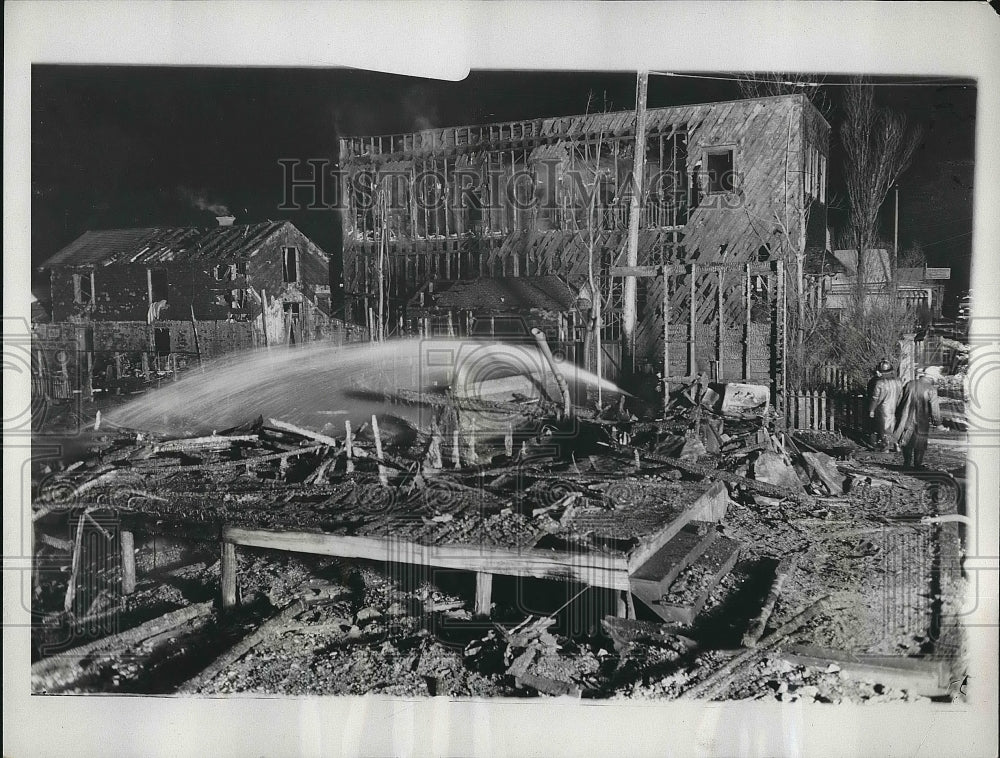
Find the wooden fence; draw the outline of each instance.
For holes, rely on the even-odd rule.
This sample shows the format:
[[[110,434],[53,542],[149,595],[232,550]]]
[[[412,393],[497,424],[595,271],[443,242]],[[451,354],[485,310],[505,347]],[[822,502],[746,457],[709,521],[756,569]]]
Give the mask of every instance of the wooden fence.
[[[863,433],[867,427],[866,403],[864,394],[860,392],[840,391],[809,390],[797,393],[791,392],[787,395],[786,408],[786,423],[789,428],[797,430]]]
[[[845,392],[850,391],[854,385],[847,374],[840,366],[833,364],[825,364],[809,368],[806,373],[806,386],[814,388],[820,387],[829,388]]]

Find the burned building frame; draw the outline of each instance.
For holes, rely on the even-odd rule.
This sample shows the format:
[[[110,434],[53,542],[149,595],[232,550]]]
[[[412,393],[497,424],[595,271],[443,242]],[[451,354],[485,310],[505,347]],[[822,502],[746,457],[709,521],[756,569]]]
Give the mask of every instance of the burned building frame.
[[[380,320],[392,334],[464,334],[459,324],[473,324],[476,314],[431,312],[420,306],[420,293],[448,281],[557,275],[578,292],[587,286],[591,266],[603,299],[602,331],[606,375],[615,378],[621,358],[622,279],[612,272],[624,264],[631,196],[636,113],[629,111],[530,120],[341,139],[340,148],[345,214],[343,269],[346,319],[371,326]],[[829,124],[803,95],[790,95],[745,100],[648,109],[638,252],[639,266],[673,266],[655,278],[639,279],[636,360],[663,361],[667,351],[670,376],[701,373],[781,384],[784,281],[798,257],[825,244]],[[566,333],[580,346],[587,340],[587,313],[566,313]],[[593,370],[594,355],[574,359]]]

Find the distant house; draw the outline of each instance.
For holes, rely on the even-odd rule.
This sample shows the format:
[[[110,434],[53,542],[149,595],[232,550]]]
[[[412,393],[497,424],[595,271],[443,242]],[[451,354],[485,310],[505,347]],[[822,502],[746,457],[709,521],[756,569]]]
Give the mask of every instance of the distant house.
[[[824,252],[811,256],[807,261],[807,273],[811,286],[807,291],[811,292],[811,298],[827,309],[840,310],[846,309],[857,290],[859,273],[857,250],[844,249]],[[896,297],[920,309],[925,309],[932,317],[940,317],[946,281],[950,279],[950,268],[930,267],[900,267],[896,273]],[[869,250],[865,257],[864,288],[867,297],[875,298],[889,293],[892,267],[889,253],[886,249]]]
[[[225,320],[246,321],[259,318],[263,299],[279,301],[292,329],[308,334],[313,321],[331,315],[328,256],[290,222],[267,222],[245,225],[221,225],[214,227],[158,227],[86,232],[42,264],[50,276],[52,321],[86,321]]]
[[[328,255],[287,220],[238,225],[226,216],[214,227],[156,227],[86,232],[41,264],[49,277],[48,322],[36,321],[35,332],[40,353],[49,352],[82,376],[122,375],[123,365],[144,366],[147,377],[152,369],[175,370],[179,364],[247,348],[330,339],[348,341],[353,331],[332,316]],[[72,372],[63,364],[62,374]]]

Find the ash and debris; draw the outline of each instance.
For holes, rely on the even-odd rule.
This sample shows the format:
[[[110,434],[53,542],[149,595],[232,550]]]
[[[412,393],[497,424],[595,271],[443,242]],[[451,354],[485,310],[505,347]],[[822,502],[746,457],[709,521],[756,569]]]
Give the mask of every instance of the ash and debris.
[[[707,395],[699,382],[676,393],[667,410],[638,419],[620,406],[578,415],[572,435],[531,411],[512,434],[489,437],[454,445],[443,414],[429,430],[381,417],[384,451],[379,459],[371,425],[355,431],[350,443],[331,425],[315,432],[262,418],[207,437],[171,439],[122,428],[97,428],[76,460],[36,464],[32,491],[36,531],[53,537],[37,544],[34,611],[41,622],[33,632],[33,685],[37,692],[97,692],[444,695],[457,697],[530,696],[672,699],[716,677],[715,698],[868,703],[962,698],[963,642],[956,623],[964,593],[959,526],[920,519],[961,514],[961,453],[931,444],[925,472],[903,471],[895,454],[874,452],[836,432],[784,434],[760,408],[723,413],[700,402]],[[474,617],[472,576],[434,569],[246,548],[238,550],[239,608],[220,608],[219,534],[224,526],[390,537],[425,544],[557,551],[625,559],[688,509],[716,482],[723,482],[729,499],[720,515],[693,517],[701,529],[719,533],[705,555],[680,570],[662,597],[666,605],[696,608],[691,623],[677,623],[633,596],[628,618],[621,618],[618,593],[561,582],[494,582],[492,618]],[[948,675],[937,691],[918,676],[912,688],[887,684],[836,662],[879,655],[927,665],[945,662]],[[121,566],[112,549],[94,550],[92,522],[134,530],[137,585],[129,595],[121,592]],[[828,651],[828,665],[798,665],[785,654],[805,645]],[[738,561],[720,577],[714,550],[725,542],[738,546]],[[778,564],[792,555],[796,564],[767,606]],[[767,607],[758,648],[740,642]],[[800,625],[794,618],[821,597],[826,605]]]

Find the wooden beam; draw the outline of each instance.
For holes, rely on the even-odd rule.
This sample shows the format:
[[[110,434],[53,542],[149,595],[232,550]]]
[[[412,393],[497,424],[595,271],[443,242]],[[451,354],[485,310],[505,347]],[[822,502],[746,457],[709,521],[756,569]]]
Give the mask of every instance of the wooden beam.
[[[724,276],[725,272],[721,269],[717,269],[717,276],[717,374],[715,378],[719,382],[723,381],[724,373],[723,362],[724,364]]]
[[[693,262],[689,267],[690,281],[689,325],[688,370],[689,374],[693,375],[698,374],[696,360],[696,347],[695,343],[696,335],[696,313],[697,309],[696,286],[696,266]]]
[[[655,277],[660,271],[672,267],[644,266],[634,265],[636,266],[615,266],[610,269],[610,275],[613,277],[640,277],[644,278]]]
[[[81,555],[82,541],[85,519],[82,514],[78,521],[74,547],[71,560],[71,569],[65,596],[64,605],[64,611],[69,612],[72,610],[81,559]]]
[[[238,602],[236,545],[233,541],[223,540],[222,545],[220,573],[221,582],[222,608],[227,609],[235,607]]]
[[[826,609],[829,596],[825,595],[794,616],[769,635],[760,641],[758,647],[747,650],[714,671],[706,678],[683,692],[680,699],[702,698],[711,699],[731,683],[741,669],[761,655],[769,648],[773,647],[795,632],[814,616]]]
[[[126,595],[134,592],[136,585],[136,569],[135,560],[134,537],[133,532],[125,530],[120,531],[120,540],[122,567],[122,594]]]
[[[476,588],[474,616],[488,619],[491,613],[491,602],[492,594],[493,574],[484,572],[476,572]]]
[[[253,547],[332,556],[432,566],[468,571],[579,582],[593,586],[615,589],[628,589],[628,572],[624,557],[599,554],[587,555],[545,550],[491,548],[480,545],[425,545],[393,539],[306,532],[280,531],[226,527],[223,531],[224,543]]]
[[[793,556],[782,560],[778,565],[773,582],[764,604],[760,612],[755,618],[742,638],[742,643],[745,647],[752,648],[756,647],[773,612],[775,606],[784,584],[797,566],[797,557]]]
[[[275,419],[269,418],[266,426],[282,431],[288,432],[302,436],[332,447],[339,447],[339,441],[333,438],[318,432]]]
[[[120,633],[104,637],[70,650],[63,650],[31,665],[31,681],[32,693],[53,693],[68,689],[101,668],[116,657],[120,658],[123,651],[131,649],[147,640],[159,639],[186,624],[205,621],[212,615],[212,600],[175,610]]]
[[[691,521],[721,521],[731,501],[726,486],[721,482],[714,482],[707,487],[698,498],[674,518],[665,524],[660,531],[644,537],[628,556],[628,565],[630,573],[635,571],[672,539]]]
[[[752,312],[751,308],[752,292],[752,277],[750,264],[746,263],[744,301],[745,313],[744,345],[743,364],[743,378],[750,380],[751,356],[751,324]]]
[[[669,383],[668,379],[670,375],[670,353],[669,349],[670,329],[670,281],[669,266],[664,265],[662,269],[663,273],[663,296],[662,300],[663,316],[663,406],[666,411],[670,401]]]
[[[636,111],[636,134],[633,153],[633,170],[626,255],[626,264],[633,267],[638,265],[638,249],[645,167],[646,106],[648,79],[648,71],[639,71],[637,78]],[[627,377],[635,372],[635,335],[637,324],[637,282],[634,276],[625,276],[623,287],[622,320],[622,368]]]
[[[948,662],[940,659],[911,658],[893,655],[867,655],[803,645],[790,647],[778,654],[780,658],[794,665],[811,666],[825,669],[832,664],[839,667],[841,677],[853,680],[881,684],[888,687],[908,690],[912,693],[932,697],[948,694],[949,689]]]

